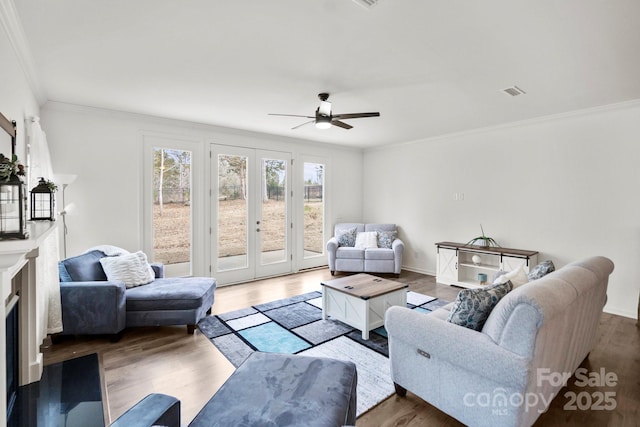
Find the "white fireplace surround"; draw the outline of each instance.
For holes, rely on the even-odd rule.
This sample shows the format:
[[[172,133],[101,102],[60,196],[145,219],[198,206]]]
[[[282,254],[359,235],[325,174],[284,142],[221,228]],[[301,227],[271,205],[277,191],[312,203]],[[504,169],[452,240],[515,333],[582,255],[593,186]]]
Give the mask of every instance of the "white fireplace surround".
[[[53,285],[57,285],[57,258],[49,248],[57,248],[58,243],[57,222],[32,222],[29,226],[30,239],[21,240],[0,241],[0,286],[2,298],[0,306],[1,320],[0,325],[0,341],[3,349],[0,353],[0,426],[6,425],[6,351],[4,350],[6,341],[6,323],[7,309],[13,305],[18,295],[19,319],[19,385],[25,385],[40,380],[43,368],[43,356],[39,348],[47,334],[50,290]],[[51,276],[55,268],[55,278]]]

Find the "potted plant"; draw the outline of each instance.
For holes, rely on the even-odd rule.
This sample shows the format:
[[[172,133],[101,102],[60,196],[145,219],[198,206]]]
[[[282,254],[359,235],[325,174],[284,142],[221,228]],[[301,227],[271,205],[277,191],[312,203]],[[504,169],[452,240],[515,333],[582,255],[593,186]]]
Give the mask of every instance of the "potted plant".
[[[472,245],[480,246],[485,247],[489,247],[494,246],[499,247],[500,245],[492,238],[485,235],[482,225],[480,224],[482,235],[474,238],[470,240],[470,241],[466,243],[467,246]]]

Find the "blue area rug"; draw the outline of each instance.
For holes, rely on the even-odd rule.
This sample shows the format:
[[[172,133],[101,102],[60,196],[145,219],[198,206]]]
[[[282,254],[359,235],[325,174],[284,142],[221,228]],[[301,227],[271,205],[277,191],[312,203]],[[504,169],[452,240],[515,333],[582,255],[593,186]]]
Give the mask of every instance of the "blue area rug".
[[[317,291],[222,314],[209,316],[201,320],[198,326],[200,330],[222,353],[235,367],[239,366],[251,352],[259,351],[320,356],[352,361],[356,364],[358,372],[357,401],[357,412],[358,416],[391,395],[394,391],[389,372],[387,333],[383,326],[371,331],[369,340],[362,340],[362,332],[339,321],[330,319],[322,320],[322,293]],[[449,302],[410,291],[407,294],[407,307],[427,314]]]

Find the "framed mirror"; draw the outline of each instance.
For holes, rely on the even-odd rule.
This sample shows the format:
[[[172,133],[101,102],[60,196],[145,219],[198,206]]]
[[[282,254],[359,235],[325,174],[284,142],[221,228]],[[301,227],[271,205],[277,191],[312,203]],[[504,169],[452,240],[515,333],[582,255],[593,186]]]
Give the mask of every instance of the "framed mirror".
[[[0,127],[4,130],[0,134],[0,153],[11,160],[14,153],[15,155],[16,135],[16,125],[15,121],[11,121],[5,117],[1,112],[0,115]]]

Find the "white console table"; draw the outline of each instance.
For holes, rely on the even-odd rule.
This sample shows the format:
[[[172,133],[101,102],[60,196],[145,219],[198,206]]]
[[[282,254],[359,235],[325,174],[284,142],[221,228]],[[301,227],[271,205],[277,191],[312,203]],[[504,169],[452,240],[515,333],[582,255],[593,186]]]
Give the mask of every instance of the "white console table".
[[[39,381],[43,371],[43,356],[39,348],[46,336],[47,322],[47,313],[43,311],[47,304],[43,301],[46,296],[39,288],[38,283],[37,259],[40,254],[40,248],[45,244],[51,244],[52,240],[57,243],[57,222],[31,222],[28,227],[30,238],[23,240],[10,240],[0,241],[0,288],[1,296],[0,313],[5,320],[10,309],[17,305],[19,312],[19,369],[19,381],[20,385],[28,384],[35,381]],[[0,353],[0,426],[6,425],[7,400],[6,391],[6,351],[4,350],[6,341],[6,323],[4,319],[0,324],[0,340],[3,344]],[[57,259],[49,259],[48,263],[57,263]]]
[[[437,263],[436,282],[444,284],[472,288],[477,288],[483,286],[478,279],[478,274],[485,273],[489,284],[495,274],[498,270],[511,271],[522,265],[527,273],[531,267],[537,264],[538,251],[497,247],[485,247],[452,242],[440,242],[435,244],[437,249]],[[474,254],[477,258],[479,262],[473,260]]]

